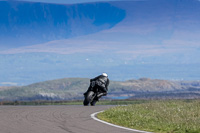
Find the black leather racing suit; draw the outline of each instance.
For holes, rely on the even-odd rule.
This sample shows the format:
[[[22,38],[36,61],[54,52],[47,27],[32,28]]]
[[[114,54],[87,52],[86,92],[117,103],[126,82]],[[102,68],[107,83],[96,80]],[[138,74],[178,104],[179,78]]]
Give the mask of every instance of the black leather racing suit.
[[[94,88],[97,87],[101,93],[97,96],[99,97],[107,95],[108,87],[110,81],[109,81],[108,77],[101,75],[98,76],[92,79],[90,79],[90,85],[88,89],[84,94],[84,95],[87,94],[88,90],[89,92],[94,86]]]

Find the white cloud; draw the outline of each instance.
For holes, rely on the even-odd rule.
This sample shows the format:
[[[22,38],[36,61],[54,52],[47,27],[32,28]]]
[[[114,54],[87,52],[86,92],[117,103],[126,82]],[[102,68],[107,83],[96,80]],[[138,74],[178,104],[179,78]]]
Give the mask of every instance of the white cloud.
[[[7,86],[17,86],[19,84],[12,82],[1,82],[0,85]]]

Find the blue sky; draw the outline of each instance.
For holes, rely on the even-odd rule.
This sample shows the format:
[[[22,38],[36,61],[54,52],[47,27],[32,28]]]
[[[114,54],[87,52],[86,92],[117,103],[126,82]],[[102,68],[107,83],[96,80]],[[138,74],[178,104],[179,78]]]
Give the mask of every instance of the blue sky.
[[[108,1],[118,1],[116,0],[23,0],[24,1],[29,1],[40,2],[51,3],[55,3],[64,4],[62,3],[67,4],[72,4],[79,3],[92,2],[105,1],[105,2]],[[22,0],[18,0],[18,1],[22,1]],[[119,1],[121,0],[118,0]]]
[[[134,2],[136,1],[122,2],[106,3],[107,0],[100,0],[106,2],[72,5],[76,3],[94,2],[98,0],[33,0],[38,2],[42,2],[59,3],[59,4],[51,4],[23,3],[1,2],[0,17],[5,18],[0,20],[0,55],[0,75],[5,75],[0,78],[0,82],[6,82],[20,84],[25,84],[52,79],[68,77],[92,77],[102,72],[108,72],[112,80],[124,80],[144,77],[164,79],[199,79],[200,71],[200,65],[199,61],[200,55],[200,2],[197,0],[148,0],[144,2]],[[11,48],[4,50],[2,48],[11,40]],[[62,3],[68,4],[70,5],[62,5]],[[27,43],[17,43],[23,41]],[[39,42],[35,42],[38,38]]]

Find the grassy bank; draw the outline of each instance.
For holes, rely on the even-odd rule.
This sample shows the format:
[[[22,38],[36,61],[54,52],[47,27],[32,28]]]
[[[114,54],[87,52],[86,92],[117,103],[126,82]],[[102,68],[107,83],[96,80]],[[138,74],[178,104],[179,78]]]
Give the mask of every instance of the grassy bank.
[[[126,106],[118,106],[105,111],[105,112],[98,114],[98,118],[115,124],[135,129],[161,133],[200,133],[200,100],[169,100],[165,101],[150,101],[145,103],[139,104],[134,104]]]

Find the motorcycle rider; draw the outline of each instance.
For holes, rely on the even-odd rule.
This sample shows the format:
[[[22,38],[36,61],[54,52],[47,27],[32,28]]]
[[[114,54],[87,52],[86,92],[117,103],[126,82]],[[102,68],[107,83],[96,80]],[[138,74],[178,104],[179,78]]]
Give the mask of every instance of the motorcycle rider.
[[[101,96],[105,96],[107,95],[108,87],[110,80],[109,82],[108,75],[106,73],[102,73],[102,74],[92,79],[90,79],[90,85],[88,89],[84,94],[84,96],[86,96],[88,92],[92,89],[96,87],[98,88],[100,93],[97,95],[97,98],[99,98],[95,100],[99,101],[98,100]]]

